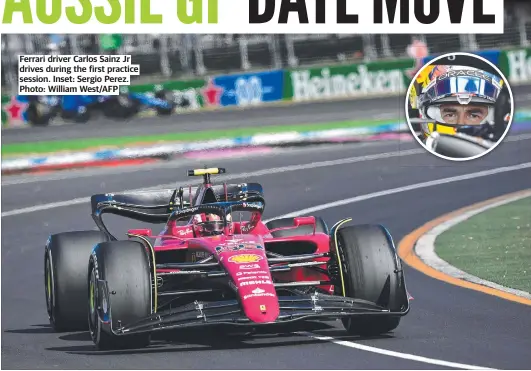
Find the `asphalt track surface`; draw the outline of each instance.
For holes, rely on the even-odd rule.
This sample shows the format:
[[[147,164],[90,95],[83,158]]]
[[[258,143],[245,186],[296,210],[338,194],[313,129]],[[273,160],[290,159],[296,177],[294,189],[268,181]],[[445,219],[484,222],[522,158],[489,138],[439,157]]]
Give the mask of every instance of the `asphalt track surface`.
[[[506,369],[528,368],[531,363],[531,307],[444,283],[406,267],[408,289],[414,298],[411,310],[394,333],[377,338],[368,339],[346,336],[339,322],[312,323],[303,327],[287,328],[284,335],[262,333],[248,337],[221,335],[203,330],[157,334],[150,348],[139,350],[108,352],[96,351],[87,333],[53,333],[49,326],[46,314],[43,281],[43,250],[48,235],[62,231],[92,229],[94,225],[89,215],[90,205],[82,199],[95,193],[141,188],[186,181],[185,170],[204,165],[205,160],[181,160],[175,162],[131,168],[84,170],[44,175],[28,175],[2,178],[2,368],[137,369],[179,368],[185,369],[448,369],[451,364],[433,364],[433,359],[473,366]],[[416,142],[389,142],[373,144],[341,145],[285,150],[243,159],[220,159],[208,161],[208,165],[226,167],[230,175],[261,171],[250,178],[244,176],[233,181],[259,181],[265,188],[267,205],[264,217],[270,218],[321,204],[425,182],[531,162],[531,136],[511,137],[484,158],[467,163],[450,163],[424,152]],[[315,212],[331,224],[342,218],[352,216],[355,223],[382,223],[388,227],[397,244],[408,233],[430,220],[450,211],[497,196],[531,187],[531,172],[529,168],[444,183],[410,191],[383,192],[380,196]],[[293,334],[294,330],[303,330],[345,341],[354,346],[364,345],[400,354],[382,354]],[[141,226],[112,216],[105,220],[116,234],[124,233],[127,227]],[[72,205],[35,208],[40,205],[76,199],[82,198]],[[404,359],[404,355],[427,357],[424,361]]]
[[[276,106],[268,106],[242,110],[233,110],[187,113],[168,117],[150,118],[137,118],[127,121],[113,121],[106,119],[96,119],[86,124],[73,124],[45,127],[37,127],[30,130],[26,128],[15,128],[7,130],[2,130],[2,143],[33,142],[51,140],[99,137],[137,136],[151,134],[161,134],[175,132],[190,132],[204,130],[221,130],[242,127],[255,127],[277,125],[292,125],[297,124],[369,119],[393,120],[399,118],[405,118],[405,108],[404,95],[385,98],[375,98]],[[513,95],[518,106],[523,102],[530,103],[531,85],[513,87]]]

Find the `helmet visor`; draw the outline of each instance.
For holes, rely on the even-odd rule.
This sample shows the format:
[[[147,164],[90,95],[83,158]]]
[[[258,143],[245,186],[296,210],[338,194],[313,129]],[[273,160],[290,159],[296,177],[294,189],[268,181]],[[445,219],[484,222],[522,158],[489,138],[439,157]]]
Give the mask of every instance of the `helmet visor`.
[[[442,79],[437,79],[424,90],[425,98],[433,103],[444,101],[453,101],[462,104],[467,104],[471,102],[477,102],[494,104],[501,89],[501,85],[495,80],[489,81],[480,77],[464,76],[459,76]]]
[[[199,227],[199,231],[201,235],[206,236],[210,236],[219,235],[223,233],[224,227],[223,221],[208,221],[210,222],[206,222],[198,223],[197,226]]]

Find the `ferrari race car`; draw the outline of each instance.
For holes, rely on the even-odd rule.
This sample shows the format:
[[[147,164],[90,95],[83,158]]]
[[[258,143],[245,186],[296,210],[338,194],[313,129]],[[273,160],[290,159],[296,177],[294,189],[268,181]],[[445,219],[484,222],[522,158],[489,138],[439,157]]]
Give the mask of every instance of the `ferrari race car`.
[[[96,194],[91,197],[92,216],[100,231],[93,230],[58,233],[50,236],[45,247],[44,269],[47,310],[51,324],[56,331],[89,331],[98,349],[136,348],[148,346],[152,332],[195,326],[220,325],[258,327],[315,319],[341,319],[348,333],[374,335],[393,331],[410,308],[403,270],[389,232],[381,225],[346,225],[351,219],[340,220],[330,230],[321,218],[312,216],[276,219],[266,223],[262,220],[265,204],[262,185],[253,183],[212,185],[210,178],[212,174],[226,173],[224,168],[188,170],[189,176],[203,176],[203,183],[196,187],[114,194]],[[126,239],[119,239],[112,235],[102,220],[103,214],[113,214],[144,222],[165,225],[160,233],[154,235],[150,229],[129,229]],[[250,215],[246,221],[241,218],[244,213]]]

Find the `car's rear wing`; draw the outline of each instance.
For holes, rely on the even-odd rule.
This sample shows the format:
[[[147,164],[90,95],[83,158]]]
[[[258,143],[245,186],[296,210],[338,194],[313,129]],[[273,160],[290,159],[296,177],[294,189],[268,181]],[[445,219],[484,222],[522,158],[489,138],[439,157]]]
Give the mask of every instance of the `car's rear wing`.
[[[169,214],[177,208],[184,208],[203,203],[206,201],[209,203],[227,201],[237,201],[246,199],[253,196],[263,196],[263,187],[258,183],[241,183],[239,184],[217,185],[210,187],[212,192],[211,199],[204,201],[205,193],[197,192],[199,187],[182,187],[178,189],[172,189],[141,191],[113,193],[96,194],[91,197],[91,205],[92,213],[95,214],[99,206],[104,203],[126,208],[131,210],[144,211],[148,209],[155,214]]]
[[[167,189],[163,190],[143,191],[116,193],[96,194],[91,197],[91,204],[92,214],[96,214],[100,211],[102,207],[111,205],[122,208],[140,211],[150,210],[150,213],[162,215],[172,213],[169,209],[172,198],[177,190]]]
[[[165,223],[168,219],[172,212],[170,201],[174,198],[177,190],[164,190],[133,192],[127,192],[116,194],[98,194],[91,196],[91,201],[92,217],[95,223],[100,230],[108,235],[113,240],[117,240],[109,231],[103,222],[102,218],[103,214],[113,214],[147,223],[160,224]]]

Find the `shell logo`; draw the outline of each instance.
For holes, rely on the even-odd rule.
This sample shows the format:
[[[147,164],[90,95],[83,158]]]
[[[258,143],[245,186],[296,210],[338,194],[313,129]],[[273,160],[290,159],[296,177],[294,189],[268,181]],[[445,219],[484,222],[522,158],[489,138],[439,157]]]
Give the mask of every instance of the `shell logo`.
[[[233,263],[240,264],[251,263],[255,263],[261,260],[262,258],[261,256],[254,254],[241,254],[237,255],[234,255],[229,258],[228,261]]]

